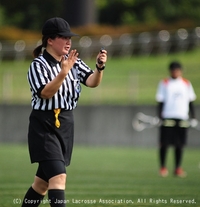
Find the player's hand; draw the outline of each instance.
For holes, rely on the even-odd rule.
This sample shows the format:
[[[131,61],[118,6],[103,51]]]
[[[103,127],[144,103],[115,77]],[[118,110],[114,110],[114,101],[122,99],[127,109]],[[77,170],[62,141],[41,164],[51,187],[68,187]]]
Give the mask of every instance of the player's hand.
[[[154,126],[161,126],[162,122],[162,120],[161,119],[157,117],[153,117],[151,120],[151,124]]]
[[[190,122],[190,126],[193,128],[197,127],[198,123],[198,120],[196,119],[191,119]]]
[[[62,72],[63,72],[67,75],[69,71],[73,66],[77,60],[78,59],[78,55],[79,55],[77,52],[77,50],[71,50],[69,53],[68,58],[65,57],[67,56],[63,56],[61,60],[61,66]]]

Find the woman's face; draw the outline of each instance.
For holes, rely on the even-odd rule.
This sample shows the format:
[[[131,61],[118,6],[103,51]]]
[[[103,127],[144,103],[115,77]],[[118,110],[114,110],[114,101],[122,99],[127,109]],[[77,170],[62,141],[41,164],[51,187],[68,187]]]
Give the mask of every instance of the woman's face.
[[[71,42],[71,37],[64,37],[60,36],[62,37],[57,37],[54,39],[50,39],[49,38],[48,43],[51,47],[51,51],[55,54],[54,55],[58,56],[62,56],[68,54],[71,48],[72,43]]]

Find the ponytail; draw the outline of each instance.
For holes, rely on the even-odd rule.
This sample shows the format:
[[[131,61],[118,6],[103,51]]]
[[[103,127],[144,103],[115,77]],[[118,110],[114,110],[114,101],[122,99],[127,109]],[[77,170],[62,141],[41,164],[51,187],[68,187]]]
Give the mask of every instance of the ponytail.
[[[42,37],[42,44],[35,48],[33,52],[33,56],[36,58],[37,57],[42,53],[42,49],[43,47],[46,48],[47,46],[47,42],[49,38],[54,39],[59,36],[55,34],[53,35],[46,35]]]
[[[37,57],[42,53],[42,49],[43,47],[46,48],[48,39],[52,37],[49,36],[43,36],[42,39],[42,44],[36,47],[33,52],[33,56],[36,58]]]
[[[40,55],[42,51],[43,45],[42,44],[40,45],[34,49],[33,54],[33,55],[35,58],[39,56]]]

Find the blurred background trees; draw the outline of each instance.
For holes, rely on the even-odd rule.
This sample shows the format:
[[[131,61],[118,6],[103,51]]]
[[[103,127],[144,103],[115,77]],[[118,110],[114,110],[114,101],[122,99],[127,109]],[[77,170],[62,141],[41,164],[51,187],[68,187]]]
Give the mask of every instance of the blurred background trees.
[[[198,24],[200,20],[200,0],[165,0],[161,1],[155,0],[72,0],[31,0],[26,1],[22,0],[0,0],[0,26],[9,25],[24,29],[35,30],[40,30],[45,20],[54,16],[59,16],[67,19],[72,26],[82,26],[90,24],[112,25],[116,26],[125,25],[150,25],[173,24],[184,23],[189,26],[193,26]]]
[[[109,0],[111,1],[103,0],[98,0],[101,4],[99,3],[100,11],[99,21],[102,23],[107,23],[116,25],[123,24],[139,24],[137,23],[155,24],[160,22],[165,23],[170,23],[176,21],[185,21],[185,20],[198,23],[200,19],[200,0],[165,0],[161,1],[153,0]]]

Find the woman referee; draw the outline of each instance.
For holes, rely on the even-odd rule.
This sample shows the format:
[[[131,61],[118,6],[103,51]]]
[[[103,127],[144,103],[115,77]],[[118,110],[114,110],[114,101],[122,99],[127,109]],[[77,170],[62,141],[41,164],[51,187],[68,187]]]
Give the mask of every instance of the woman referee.
[[[32,185],[28,190],[23,200],[22,207],[32,206],[36,207],[41,203],[44,196],[48,192],[49,203],[51,207],[65,207],[65,202],[66,168],[70,163],[73,145],[73,131],[74,129],[73,110],[76,106],[80,95],[81,89],[80,83],[90,87],[95,87],[99,85],[102,79],[103,73],[107,59],[107,52],[104,50],[100,51],[97,57],[96,69],[93,71],[79,58],[76,50],[70,50],[71,46],[71,37],[77,35],[70,31],[70,26],[64,19],[56,17],[46,21],[42,30],[42,44],[36,48],[33,52],[35,58],[31,64],[28,73],[28,81],[30,85],[30,89],[32,94],[32,111],[29,118],[28,141],[31,163],[38,162],[38,168]],[[44,51],[42,52],[43,47]]]

